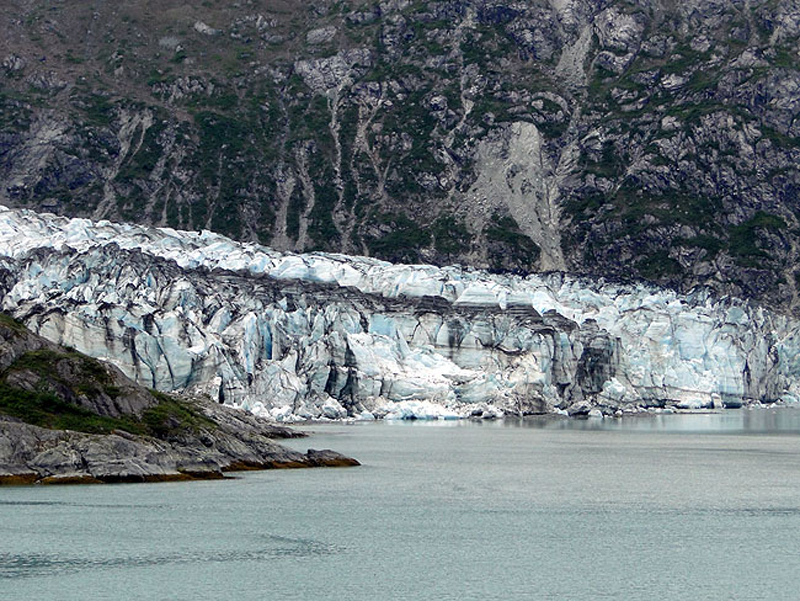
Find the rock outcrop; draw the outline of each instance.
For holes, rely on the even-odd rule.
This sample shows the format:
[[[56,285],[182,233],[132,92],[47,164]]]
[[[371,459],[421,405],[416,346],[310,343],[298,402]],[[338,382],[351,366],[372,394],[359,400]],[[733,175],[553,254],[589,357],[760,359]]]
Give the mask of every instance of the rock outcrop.
[[[357,461],[329,450],[300,453],[281,446],[274,440],[297,435],[246,412],[199,399],[178,399],[152,393],[127,379],[114,367],[51,343],[31,333],[18,323],[0,314],[0,444],[0,484],[51,483],[138,482],[223,477],[223,472],[238,470],[358,465]]]
[[[146,482],[222,478],[226,472],[267,469],[289,469],[311,467],[342,467],[359,465],[356,460],[329,450],[319,451],[311,449],[305,453],[290,450],[276,442],[275,438],[285,434],[262,420],[236,409],[206,406],[206,415],[219,425],[205,430],[162,439],[157,437],[134,435],[119,429],[109,434],[96,434],[41,428],[0,415],[0,485],[40,483],[48,484]]]

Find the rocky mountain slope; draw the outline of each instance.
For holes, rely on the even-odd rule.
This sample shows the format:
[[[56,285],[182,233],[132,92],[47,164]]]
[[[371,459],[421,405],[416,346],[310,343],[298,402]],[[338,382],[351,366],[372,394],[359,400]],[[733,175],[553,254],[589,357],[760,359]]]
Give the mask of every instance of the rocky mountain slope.
[[[199,478],[221,478],[223,471],[264,468],[357,465],[355,461],[330,451],[312,451],[302,454],[281,447],[274,439],[296,435],[287,429],[273,426],[245,412],[205,401],[180,399],[147,390],[133,383],[116,368],[68,348],[61,347],[33,334],[18,322],[0,313],[0,484],[44,482],[49,483],[158,481]]]
[[[111,362],[137,382],[161,390],[188,390],[280,420],[322,417],[453,417],[554,412],[587,413],[593,406],[608,414],[665,406],[698,407],[797,399],[800,392],[800,322],[741,300],[716,298],[707,288],[686,296],[652,286],[593,282],[559,274],[512,276],[455,267],[392,264],[375,259],[322,253],[299,255],[233,241],[218,234],[156,229],[0,209],[0,296],[2,307],[42,336]]]
[[[798,202],[800,151],[800,8],[791,0],[538,0],[524,3],[501,0],[263,1],[189,3],[145,0],[116,3],[45,0],[7,2],[0,19],[0,202],[7,205],[189,229],[209,229],[283,250],[325,250],[367,255],[403,262],[459,263],[496,270],[564,270],[581,274],[646,279],[687,291],[700,284],[788,312],[798,310]]]

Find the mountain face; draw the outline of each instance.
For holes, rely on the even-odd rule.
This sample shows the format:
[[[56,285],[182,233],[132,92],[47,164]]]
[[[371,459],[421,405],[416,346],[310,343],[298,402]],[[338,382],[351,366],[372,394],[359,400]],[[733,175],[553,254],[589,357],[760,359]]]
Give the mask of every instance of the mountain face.
[[[215,233],[154,229],[0,209],[0,307],[46,338],[109,361],[137,382],[153,388],[198,393],[280,420],[326,417],[454,417],[553,412],[586,413],[594,407],[607,414],[667,406],[700,407],[797,399],[800,394],[800,322],[743,301],[715,298],[708,289],[685,296],[654,286],[592,282],[560,274],[519,276],[494,274],[466,268],[392,264],[375,259],[320,253],[299,255],[236,242]]]
[[[297,2],[293,0],[191,3],[143,0],[113,2],[22,0],[5,3],[0,23],[0,202],[6,205],[185,229],[207,229],[281,250],[345,252],[398,261],[469,265],[499,271],[554,271],[657,282],[685,292],[698,285],[763,303],[783,312],[798,311],[798,191],[800,187],[800,9],[793,0],[637,0],[593,1],[413,0]]]

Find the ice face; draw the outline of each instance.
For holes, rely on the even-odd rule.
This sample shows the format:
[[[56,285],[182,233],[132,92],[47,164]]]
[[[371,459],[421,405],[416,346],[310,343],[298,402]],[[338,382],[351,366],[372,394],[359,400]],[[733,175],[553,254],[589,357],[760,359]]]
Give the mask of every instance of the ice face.
[[[561,274],[505,276],[454,267],[396,265],[370,258],[338,255],[281,253],[253,244],[238,243],[211,232],[187,232],[59,217],[0,207],[0,290],[3,308],[46,337],[115,363],[138,382],[161,389],[196,391],[277,419],[360,417],[438,417],[555,411],[583,402],[613,409],[666,400],[685,407],[708,406],[720,400],[797,398],[800,388],[800,329],[796,321],[734,299],[713,299],[701,290],[685,297],[647,285],[627,286],[588,281]]]

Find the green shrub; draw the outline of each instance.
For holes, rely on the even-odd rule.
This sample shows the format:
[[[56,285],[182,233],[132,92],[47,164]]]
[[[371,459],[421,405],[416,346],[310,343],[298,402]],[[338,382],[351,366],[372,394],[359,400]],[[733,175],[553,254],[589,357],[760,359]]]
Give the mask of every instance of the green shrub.
[[[418,249],[424,248],[430,244],[430,233],[421,227],[406,215],[402,213],[387,213],[376,216],[375,221],[391,226],[391,231],[378,237],[368,237],[366,241],[371,253],[375,256],[392,261],[409,263],[420,260]]]
[[[148,177],[155,168],[162,153],[162,149],[159,143],[158,138],[166,127],[160,119],[156,119],[152,125],[141,133],[141,144],[136,148],[132,148],[133,152],[128,156],[118,172],[117,179],[124,182],[129,182],[135,179],[143,179]]]
[[[665,277],[679,275],[682,271],[681,265],[674,259],[670,258],[667,251],[663,250],[659,250],[639,261],[636,266],[640,274],[647,279],[656,280]]]
[[[537,244],[520,230],[519,226],[515,219],[509,215],[502,215],[495,213],[484,232],[490,247],[489,257],[491,269],[498,271],[521,268],[527,271],[533,269],[541,254],[541,250]]]
[[[146,410],[142,416],[141,422],[144,426],[147,433],[157,437],[162,437],[179,432],[196,432],[202,429],[214,429],[216,424],[190,405],[171,396],[157,391],[150,391],[159,402],[156,406]]]
[[[5,382],[0,382],[0,414],[16,418],[31,425],[58,430],[68,430],[98,434],[108,434],[115,430],[120,430],[139,435],[148,435],[161,438],[183,432],[196,432],[202,429],[215,429],[216,424],[190,405],[165,394],[152,391],[159,403],[144,412],[141,419],[131,416],[113,418],[98,415],[84,408],[67,402],[46,391],[33,392],[12,387]]]
[[[50,392],[41,391],[33,392],[12,387],[4,382],[0,382],[0,413],[19,419],[26,423],[42,427],[60,430],[71,430],[92,433],[108,433],[116,429],[122,430],[135,434],[145,434],[145,429],[133,419],[119,419],[103,417],[76,405],[63,401]]]
[[[770,231],[775,231],[786,228],[786,223],[781,217],[758,211],[751,219],[730,229],[729,252],[737,261],[740,265],[748,267],[757,267],[760,259],[768,258],[768,254],[757,245],[758,235],[758,230],[762,229]]]
[[[464,224],[451,216],[446,215],[438,218],[431,227],[431,232],[434,237],[434,246],[437,251],[444,254],[456,254],[467,250],[469,247],[470,234]]]
[[[21,323],[6,314],[0,313],[0,325],[4,326],[10,329],[15,332],[20,333],[25,332],[26,330],[25,326]]]
[[[712,259],[725,247],[725,243],[720,238],[703,234],[690,238],[682,238],[680,237],[673,240],[673,244],[677,246],[684,246],[688,247],[701,248],[706,250],[708,254],[708,258]]]
[[[87,122],[93,125],[104,127],[110,126],[115,118],[115,106],[109,97],[98,94],[90,94],[79,99],[82,106]]]

